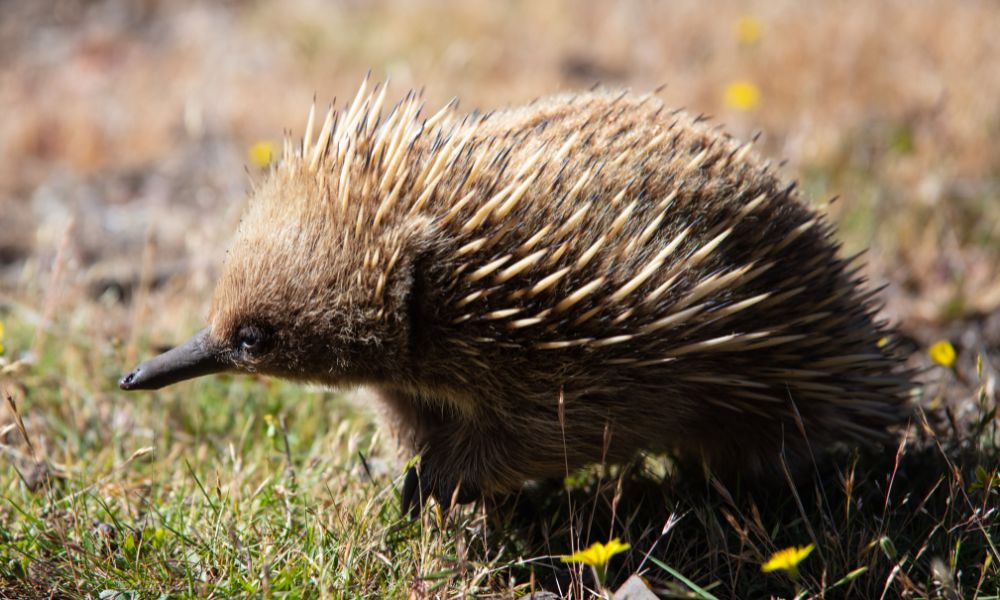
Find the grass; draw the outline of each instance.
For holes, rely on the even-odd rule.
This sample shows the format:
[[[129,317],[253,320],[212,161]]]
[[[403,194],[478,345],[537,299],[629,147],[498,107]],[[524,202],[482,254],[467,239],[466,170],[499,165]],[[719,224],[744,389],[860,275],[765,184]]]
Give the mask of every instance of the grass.
[[[611,589],[636,571],[667,597],[860,597],[995,598],[1000,585],[999,482],[988,477],[1000,464],[996,409],[989,395],[997,375],[987,364],[981,376],[972,373],[974,414],[956,415],[942,408],[928,412],[899,446],[880,453],[843,452],[817,468],[816,480],[796,488],[785,484],[740,495],[716,482],[668,471],[669,461],[654,456],[624,467],[597,467],[559,481],[537,483],[501,505],[475,505],[444,514],[434,505],[416,522],[400,517],[397,488],[403,468],[356,399],[274,380],[221,376],[187,383],[153,394],[125,397],[113,385],[128,350],[123,343],[96,348],[83,326],[56,319],[45,337],[34,339],[41,352],[31,364],[7,362],[1,384],[8,401],[1,447],[11,468],[0,477],[0,589],[11,596],[132,598],[159,597],[449,597],[522,595],[541,588],[582,599],[595,589],[588,568],[560,563],[559,556],[615,536],[631,543],[632,550],[612,560],[608,578]],[[5,313],[7,357],[30,345],[42,316],[21,304]],[[782,573],[761,573],[761,565],[778,549],[812,543],[816,548],[793,579]],[[936,366],[924,401],[957,383],[958,375]]]
[[[0,356],[0,475],[0,596],[117,598],[510,597],[544,589],[571,598],[591,597],[597,586],[589,566],[563,563],[559,557],[617,537],[631,546],[607,564],[609,590],[639,572],[661,596],[683,598],[1000,598],[998,384],[1000,289],[999,77],[990,68],[997,53],[1000,10],[993,2],[939,0],[825,4],[720,1],[709,11],[697,0],[662,3],[491,2],[485,0],[241,3],[96,1],[4,4],[0,40],[5,61],[0,107],[10,117],[0,127],[0,321],[5,325]],[[665,101],[713,113],[741,138],[762,129],[761,152],[777,159],[811,199],[844,196],[828,208],[849,254],[867,247],[869,279],[886,283],[884,316],[897,324],[912,367],[926,367],[919,416],[896,447],[839,451],[805,483],[739,491],[674,468],[668,457],[645,456],[630,465],[596,466],[560,481],[535,482],[501,505],[473,505],[444,514],[432,507],[415,522],[400,517],[397,491],[405,465],[373,420],[364,394],[338,393],[266,379],[217,376],[146,394],[124,396],[114,384],[125,367],[196,330],[246,188],[247,149],[290,128],[300,134],[309,100],[349,95],[366,70],[393,77],[393,93],[426,86],[430,106],[460,95],[463,107],[488,109],[602,81],[648,91],[666,82]],[[792,575],[760,570],[776,550],[815,547]],[[954,370],[930,365],[926,348],[946,337],[960,350]],[[736,81],[753,85],[754,102],[726,103],[725,89]],[[756,33],[733,33],[749,19]]]

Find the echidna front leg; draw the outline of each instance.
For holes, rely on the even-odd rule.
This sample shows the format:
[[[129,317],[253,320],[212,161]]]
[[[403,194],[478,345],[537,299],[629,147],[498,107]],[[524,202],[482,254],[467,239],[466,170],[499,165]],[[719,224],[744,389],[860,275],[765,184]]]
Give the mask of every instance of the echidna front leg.
[[[409,468],[404,479],[401,501],[404,514],[416,514],[425,501],[432,497],[447,507],[453,502],[460,504],[471,502],[481,497],[482,493],[497,489],[497,482],[500,472],[496,465],[495,448],[488,440],[504,439],[484,434],[481,423],[473,425],[436,402],[429,401],[411,392],[384,389],[378,391],[389,410],[391,423],[404,446],[420,456],[419,465]]]
[[[432,497],[444,506],[449,506],[453,503],[458,504],[463,504],[475,501],[480,495],[478,488],[469,483],[453,483],[450,477],[441,478],[426,474],[422,477],[420,471],[417,466],[411,466],[405,474],[401,497],[401,512],[414,518],[418,516],[426,500]]]
[[[404,480],[402,495],[402,507],[404,514],[417,515],[426,500],[433,497],[439,504],[447,507],[453,504],[465,504],[479,499],[485,492],[496,488],[496,473],[489,453],[483,446],[483,438],[472,428],[457,418],[453,420],[434,413],[425,414],[416,447],[420,455],[419,463],[409,469]]]

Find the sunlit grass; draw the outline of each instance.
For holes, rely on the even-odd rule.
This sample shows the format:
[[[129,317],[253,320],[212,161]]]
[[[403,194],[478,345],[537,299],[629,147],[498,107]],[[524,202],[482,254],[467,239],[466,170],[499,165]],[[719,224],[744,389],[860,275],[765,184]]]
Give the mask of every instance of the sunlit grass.
[[[172,3],[117,14],[125,3],[103,0],[87,10],[11,2],[2,38],[8,72],[1,103],[13,117],[0,132],[0,444],[0,597],[509,597],[543,589],[579,599],[613,589],[637,572],[665,597],[995,598],[1000,585],[996,337],[991,324],[1000,300],[1000,217],[996,105],[1000,83],[989,60],[996,36],[997,5],[979,2],[777,3],[586,3],[564,2]],[[367,70],[392,78],[395,91],[425,87],[431,106],[459,95],[463,109],[488,110],[599,82],[645,92],[665,83],[664,102],[708,114],[742,139],[762,130],[761,150],[838,224],[846,255],[871,247],[864,273],[875,286],[886,282],[887,317],[902,326],[884,345],[900,343],[925,381],[921,412],[900,445],[841,452],[798,489],[776,481],[748,495],[680,469],[665,457],[645,457],[635,465],[598,467],[529,486],[521,496],[497,506],[473,505],[446,515],[432,505],[416,523],[400,517],[396,487],[404,465],[360,398],[262,378],[216,376],[154,393],[123,395],[114,382],[131,362],[193,332],[246,187],[244,163],[252,177],[278,157],[272,140],[285,128],[300,135],[311,98],[323,104],[351,91]],[[614,539],[631,548],[605,561],[603,574],[559,559]],[[781,549],[813,546],[794,578],[760,570]],[[87,290],[96,266],[130,265],[103,293]],[[50,277],[58,255],[63,275]]]
[[[363,407],[337,394],[274,380],[223,376],[181,384],[160,392],[126,396],[115,391],[114,376],[122,366],[124,348],[61,333],[69,324],[57,320],[43,355],[0,380],[13,402],[6,410],[2,447],[12,468],[0,477],[0,582],[18,594],[94,595],[110,590],[147,596],[204,597],[261,596],[399,597],[414,593],[449,596],[523,593],[544,588],[578,598],[619,585],[632,573],[640,573],[656,590],[699,597],[830,594],[851,597],[940,593],[947,584],[973,598],[1000,585],[996,553],[997,444],[995,428],[982,430],[973,452],[968,431],[930,433],[928,428],[886,455],[848,454],[823,469],[822,482],[793,490],[779,483],[767,493],[744,496],[726,488],[644,466],[596,468],[559,482],[536,485],[511,503],[470,506],[444,514],[433,504],[417,522],[400,517],[397,488],[402,465]],[[34,332],[15,313],[5,315],[9,355],[22,356]],[[795,575],[787,578],[761,572],[765,564]],[[592,575],[560,559],[599,566]],[[979,378],[985,385],[996,373],[987,367]],[[663,457],[649,457],[647,465],[660,465]]]

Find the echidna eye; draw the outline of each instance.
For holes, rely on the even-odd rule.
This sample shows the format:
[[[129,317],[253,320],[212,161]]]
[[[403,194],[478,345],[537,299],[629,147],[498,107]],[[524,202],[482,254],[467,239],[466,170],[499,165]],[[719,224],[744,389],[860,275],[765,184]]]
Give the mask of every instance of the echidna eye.
[[[257,350],[262,346],[263,338],[263,332],[258,328],[251,325],[245,325],[240,328],[237,335],[237,341],[241,350],[252,352]]]

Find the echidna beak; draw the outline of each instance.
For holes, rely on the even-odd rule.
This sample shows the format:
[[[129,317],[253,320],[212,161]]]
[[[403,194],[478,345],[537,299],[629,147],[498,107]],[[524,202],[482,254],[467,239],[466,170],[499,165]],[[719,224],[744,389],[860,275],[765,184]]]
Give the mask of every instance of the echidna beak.
[[[124,390],[144,390],[157,389],[181,381],[226,370],[230,367],[221,358],[210,337],[210,332],[207,327],[182,344],[141,364],[119,381],[120,388]]]

